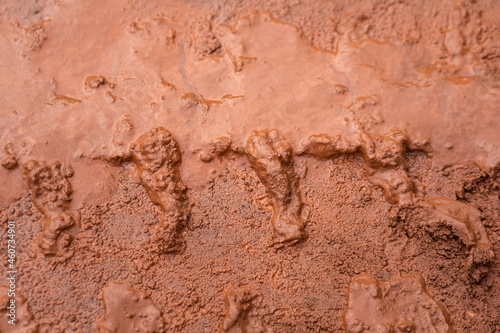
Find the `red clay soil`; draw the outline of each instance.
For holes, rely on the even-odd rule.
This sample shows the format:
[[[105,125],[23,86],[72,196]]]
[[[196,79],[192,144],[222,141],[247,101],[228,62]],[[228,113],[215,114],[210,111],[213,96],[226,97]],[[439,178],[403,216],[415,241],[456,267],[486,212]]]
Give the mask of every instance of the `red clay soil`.
[[[0,2],[0,161],[0,259],[0,332],[117,332],[229,332],[234,333],[333,332],[500,332],[500,2],[493,0],[461,1],[282,1],[180,1],[10,0]],[[15,303],[15,326],[10,323]]]

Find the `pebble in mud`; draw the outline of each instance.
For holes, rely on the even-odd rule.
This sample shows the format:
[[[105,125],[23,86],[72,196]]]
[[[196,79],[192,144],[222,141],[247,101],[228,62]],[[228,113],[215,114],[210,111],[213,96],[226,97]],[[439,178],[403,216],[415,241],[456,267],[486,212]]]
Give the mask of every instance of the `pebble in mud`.
[[[294,169],[293,156],[292,147],[278,131],[274,129],[265,129],[258,131],[253,131],[247,141],[245,152],[249,162],[261,182],[265,187],[267,192],[270,197],[273,210],[272,223],[275,235],[279,243],[293,244],[301,241],[307,238],[309,233],[305,230],[306,222],[304,218],[307,212],[301,198],[301,193],[299,187],[299,178]]]
[[[24,163],[24,173],[31,189],[34,203],[37,208],[43,215],[41,222],[43,229],[42,233],[36,238],[35,243],[44,255],[53,255],[67,257],[71,255],[69,247],[77,233],[78,221],[78,217],[68,212],[71,204],[73,190],[71,184],[68,179],[73,176],[73,171],[71,167],[63,164],[59,161],[55,161],[49,164],[35,160],[29,160]]]
[[[163,219],[160,224],[156,225],[153,231],[149,248],[153,253],[179,252],[185,244],[181,233],[185,225],[189,214],[189,210],[186,193],[187,188],[180,176],[181,154],[179,145],[170,132],[160,126],[151,130],[131,144],[131,154],[132,160],[136,165],[141,180],[152,202],[162,207],[164,214]]]
[[[262,298],[259,292],[252,288],[246,286],[242,287],[230,286],[226,291],[224,298],[227,310],[226,315],[224,319],[219,333],[268,333],[270,331],[262,325],[261,321],[254,313],[255,308],[258,306]]]
[[[102,297],[104,305],[104,314],[97,324],[98,331],[101,333],[115,332],[126,333],[134,333],[138,332],[145,333],[149,333],[164,332],[164,323],[162,319],[160,310],[156,308],[147,294],[120,283],[110,283],[103,288],[102,293]]]
[[[436,302],[426,289],[425,281],[418,275],[410,275],[395,279],[387,283],[381,282],[377,278],[367,274],[363,274],[355,277],[349,286],[347,301],[347,308],[343,315],[345,332],[359,333],[364,332],[429,332],[450,333],[454,331],[451,325],[448,312],[444,306]]]

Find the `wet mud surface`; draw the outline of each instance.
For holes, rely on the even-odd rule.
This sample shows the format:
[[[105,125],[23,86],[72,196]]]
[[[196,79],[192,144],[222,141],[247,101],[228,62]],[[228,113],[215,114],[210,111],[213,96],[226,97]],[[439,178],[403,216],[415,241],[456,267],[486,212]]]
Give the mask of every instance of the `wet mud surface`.
[[[0,149],[0,260],[0,332],[242,332],[498,332],[500,328],[500,72],[500,4],[496,1],[258,1],[5,1],[0,3]],[[16,326],[8,323],[10,311],[8,245],[13,220],[16,226]]]

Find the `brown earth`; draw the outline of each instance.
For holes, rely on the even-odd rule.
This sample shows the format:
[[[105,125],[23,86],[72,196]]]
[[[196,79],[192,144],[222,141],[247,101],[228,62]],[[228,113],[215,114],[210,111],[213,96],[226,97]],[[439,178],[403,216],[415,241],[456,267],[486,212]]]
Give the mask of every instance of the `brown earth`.
[[[0,1],[0,138],[1,232],[0,332],[500,332],[500,85],[500,2],[493,0],[463,1],[225,1],[98,1]],[[8,240],[16,240],[16,297],[10,297]],[[17,326],[7,323],[11,299],[16,301]]]

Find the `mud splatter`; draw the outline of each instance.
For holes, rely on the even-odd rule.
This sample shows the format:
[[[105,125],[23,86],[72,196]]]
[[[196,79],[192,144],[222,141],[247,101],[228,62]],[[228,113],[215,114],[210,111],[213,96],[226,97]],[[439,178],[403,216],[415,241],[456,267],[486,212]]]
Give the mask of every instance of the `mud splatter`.
[[[385,135],[370,135],[361,128],[358,142],[350,142],[339,135],[332,137],[323,134],[311,136],[300,144],[299,154],[306,154],[322,158],[331,158],[340,154],[361,152],[365,160],[367,172],[367,179],[373,184],[383,188],[386,199],[389,203],[408,207],[410,211],[421,208],[421,201],[427,213],[424,217],[413,214],[409,219],[421,224],[429,226],[433,229],[442,224],[452,227],[454,231],[471,251],[468,264],[471,276],[475,282],[479,281],[487,274],[494,257],[493,247],[481,222],[480,212],[475,208],[452,199],[442,198],[429,198],[422,201],[425,194],[421,191],[417,194],[417,187],[409,175],[406,154],[407,150],[418,150],[430,152],[430,142],[425,139],[411,140],[403,130],[397,128]],[[408,214],[402,213],[399,219],[406,220]],[[400,212],[406,212],[405,208],[400,208]]]
[[[204,162],[210,162],[216,157],[220,158],[224,155],[231,149],[232,141],[231,137],[227,136],[221,136],[212,140],[208,143],[207,148],[203,149],[199,156],[200,160]]]
[[[112,89],[114,88],[116,84],[112,82],[107,78],[101,75],[96,75],[94,76],[90,76],[85,78],[84,83],[84,90],[88,92],[90,92],[100,87],[105,85]]]

